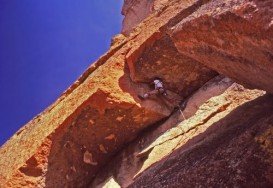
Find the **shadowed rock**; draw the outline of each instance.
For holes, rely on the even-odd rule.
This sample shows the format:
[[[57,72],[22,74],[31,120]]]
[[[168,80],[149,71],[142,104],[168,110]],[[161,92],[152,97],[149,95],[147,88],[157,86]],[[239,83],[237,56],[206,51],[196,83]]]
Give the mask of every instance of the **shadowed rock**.
[[[22,128],[0,148],[0,186],[8,187],[85,187],[91,184],[97,186],[102,184],[116,186],[120,184],[128,186],[166,186],[195,185],[214,185],[237,186],[249,180],[248,175],[230,176],[237,179],[232,183],[224,177],[239,169],[244,174],[254,172],[255,162],[262,167],[252,176],[255,177],[249,185],[254,185],[255,181],[262,185],[270,185],[272,149],[271,128],[271,97],[266,97],[262,100],[254,100],[259,96],[264,95],[264,91],[246,90],[241,85],[220,96],[230,81],[217,89],[210,89],[211,94],[198,95],[207,82],[220,73],[230,77],[246,86],[263,89],[273,93],[272,66],[272,0],[259,1],[229,0],[224,2],[216,0],[172,0],[168,1],[141,1],[140,7],[148,3],[153,3],[140,13],[141,17],[128,26],[127,37],[120,35],[115,38],[109,51],[85,71],[81,77],[52,105]],[[156,133],[152,136],[149,144],[136,146],[138,153],[129,157],[138,158],[137,163],[127,177],[115,177],[117,173],[107,173],[107,182],[99,176],[92,182],[104,165],[111,164],[114,155],[119,153],[145,129],[150,127],[156,127]],[[136,96],[152,89],[147,85],[156,76],[161,77],[170,94],[166,97],[158,96],[142,101]],[[235,166],[227,170],[223,166],[224,162],[217,162],[219,156],[224,155],[231,166],[238,159],[237,151],[245,151],[249,157],[238,161],[243,163],[242,168]],[[180,113],[174,108],[179,104],[186,104],[185,100],[189,102],[184,111],[187,121],[182,121]],[[127,13],[135,1],[128,0],[123,11]],[[244,131],[260,131],[258,136],[245,135]],[[213,154],[213,158],[202,161],[201,156],[205,158]],[[250,157],[258,152],[259,159]],[[256,142],[261,142],[261,147],[256,147]],[[207,140],[202,141],[206,135],[210,135]],[[142,20],[138,27],[131,28]],[[150,133],[141,133],[148,138]],[[221,173],[216,174],[219,166]],[[249,100],[249,105],[242,105]],[[215,99],[207,100],[215,95]],[[202,151],[193,149],[200,147]],[[212,148],[215,140],[216,147]],[[142,10],[137,6],[135,10]],[[189,176],[196,173],[198,176]],[[168,149],[162,147],[166,144]],[[178,147],[180,151],[174,152]],[[222,135],[225,142],[221,141]],[[204,106],[199,106],[204,102]],[[263,159],[262,154],[266,154]]]

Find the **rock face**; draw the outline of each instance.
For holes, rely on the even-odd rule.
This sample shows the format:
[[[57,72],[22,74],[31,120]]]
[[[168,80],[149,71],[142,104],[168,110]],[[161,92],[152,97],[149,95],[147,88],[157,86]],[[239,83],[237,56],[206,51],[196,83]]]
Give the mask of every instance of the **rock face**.
[[[171,36],[178,50],[182,53],[217,71],[230,77],[241,83],[249,86],[253,88],[258,88],[273,92],[273,87],[272,83],[273,79],[272,75],[273,69],[272,65],[273,59],[273,21],[272,17],[273,13],[273,5],[272,0],[267,0],[261,1],[255,0],[251,1],[245,0],[229,0],[227,1],[210,1],[203,6],[188,17],[182,20],[171,29]]]
[[[272,10],[273,0],[262,1],[230,0],[224,2],[216,0],[157,0],[153,1],[141,0],[126,0],[123,9],[125,17],[123,24],[123,35],[116,36],[109,51],[96,62],[52,105],[22,128],[0,148],[0,187],[144,187],[243,186],[255,186],[264,187],[273,185],[273,125],[272,108],[273,98],[269,93],[273,92],[272,68],[273,58]],[[149,84],[155,76],[162,78],[168,94],[166,97],[158,95],[142,101],[137,97],[152,89]]]
[[[129,187],[177,187],[184,185],[189,187],[204,186],[231,187],[271,187],[273,183],[272,174],[273,167],[272,166],[272,119],[272,108],[273,100],[272,96],[260,96],[261,93],[255,93],[247,91],[239,91],[242,97],[250,99],[257,98],[246,103],[234,109],[231,108],[237,105],[225,98],[228,102],[220,109],[216,110],[215,114],[206,122],[202,120],[193,118],[186,121],[179,125],[184,131],[175,131],[179,136],[173,135],[172,131],[168,136],[168,140],[164,140],[155,146],[160,147],[152,150],[153,154],[151,157],[157,152],[163,151],[170,147],[174,150],[177,148],[171,155],[161,160],[155,165],[148,170],[137,177]],[[218,106],[210,100],[207,107]],[[238,97],[234,100],[240,104],[242,98]],[[201,127],[186,128],[194,124]],[[239,93],[231,93],[233,95]],[[203,110],[207,106],[203,106]],[[219,104],[217,100],[216,104]]]
[[[226,186],[230,187],[241,186],[253,186],[264,187],[272,185],[272,127],[269,122],[272,122],[272,107],[273,97],[264,95],[265,92],[257,90],[248,90],[237,84],[229,85],[232,83],[218,80],[214,80],[199,90],[196,95],[189,99],[188,104],[183,112],[184,116],[178,112],[172,116],[158,128],[148,131],[140,137],[120,154],[116,157],[114,162],[109,164],[107,168],[100,172],[96,179],[93,183],[93,187],[103,187],[108,181],[111,176],[121,187],[177,187],[184,186],[188,187],[203,186]],[[197,105],[201,107],[196,111],[193,107]],[[254,117],[255,121],[248,117]],[[266,142],[265,146],[260,142]],[[214,95],[219,95],[215,97],[210,97]],[[257,164],[260,168],[255,168]],[[202,99],[201,96],[207,96]]]
[[[122,30],[121,32],[126,35],[129,35],[136,26],[153,13],[156,13],[161,11],[169,5],[168,3],[174,2],[170,0],[124,0],[124,2],[121,13],[124,17],[122,24]],[[187,2],[187,0],[184,0],[183,3]]]
[[[125,17],[122,24],[122,33],[128,35],[136,25],[140,23],[143,19],[147,17],[152,11],[153,0],[152,1],[148,0],[125,0],[124,3],[121,14],[125,16]]]
[[[152,13],[152,12],[157,11],[166,6],[169,1],[170,0],[124,0],[124,3],[122,8],[122,12],[121,12],[124,17],[122,25],[122,33],[126,35],[128,35],[133,29],[135,27],[142,21]]]

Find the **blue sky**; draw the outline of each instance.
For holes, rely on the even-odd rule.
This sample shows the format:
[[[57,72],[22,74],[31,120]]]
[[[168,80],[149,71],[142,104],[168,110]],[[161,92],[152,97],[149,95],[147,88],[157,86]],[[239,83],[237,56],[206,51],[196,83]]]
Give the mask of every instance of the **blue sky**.
[[[57,99],[64,90],[76,80],[87,67],[108,49],[111,37],[120,32],[122,17],[120,13],[123,1],[124,0],[16,0],[0,0],[0,146],[21,127]]]

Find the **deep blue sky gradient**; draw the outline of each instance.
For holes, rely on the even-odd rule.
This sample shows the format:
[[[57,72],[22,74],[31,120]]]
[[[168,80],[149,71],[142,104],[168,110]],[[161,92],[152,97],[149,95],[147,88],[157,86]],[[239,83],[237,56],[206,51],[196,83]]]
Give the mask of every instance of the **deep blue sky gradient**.
[[[86,68],[108,49],[111,37],[120,32],[121,23],[122,17],[120,13],[123,0],[0,0],[0,146],[21,127],[57,99],[64,90],[71,85]]]

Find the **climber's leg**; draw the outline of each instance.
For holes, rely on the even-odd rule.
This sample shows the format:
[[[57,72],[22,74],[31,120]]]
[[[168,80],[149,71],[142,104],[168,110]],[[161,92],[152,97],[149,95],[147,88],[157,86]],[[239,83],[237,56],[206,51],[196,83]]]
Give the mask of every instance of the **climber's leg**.
[[[139,95],[139,98],[142,99],[146,99],[153,95],[157,94],[160,92],[157,90],[153,90],[151,91],[146,93],[142,96]]]
[[[145,99],[149,97],[158,93],[160,91],[156,90],[151,90],[153,91],[148,92],[143,95],[144,100]]]
[[[149,92],[150,97],[151,95],[155,95],[159,93],[159,90],[155,89],[157,90],[153,90]]]
[[[146,93],[142,96],[139,96],[140,99],[146,99],[153,95],[162,94],[163,96],[167,96],[167,95],[166,91],[162,88],[158,88],[160,89],[156,89]]]
[[[158,93],[162,94],[163,96],[167,96],[167,93],[165,89],[163,88],[159,88],[158,91]]]

